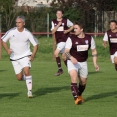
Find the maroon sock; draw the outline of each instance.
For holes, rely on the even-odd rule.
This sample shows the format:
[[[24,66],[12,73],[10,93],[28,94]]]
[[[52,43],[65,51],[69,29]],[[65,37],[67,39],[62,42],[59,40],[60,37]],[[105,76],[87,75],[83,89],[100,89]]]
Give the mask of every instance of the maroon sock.
[[[78,95],[81,96],[84,90],[85,90],[86,84],[84,85],[82,85],[79,83]]]
[[[58,68],[61,69],[61,61],[60,57],[56,57],[56,60]]]
[[[67,68],[67,60],[65,60],[64,63],[66,66]]]
[[[71,83],[71,91],[74,98],[74,101],[78,96],[78,90],[77,83]]]

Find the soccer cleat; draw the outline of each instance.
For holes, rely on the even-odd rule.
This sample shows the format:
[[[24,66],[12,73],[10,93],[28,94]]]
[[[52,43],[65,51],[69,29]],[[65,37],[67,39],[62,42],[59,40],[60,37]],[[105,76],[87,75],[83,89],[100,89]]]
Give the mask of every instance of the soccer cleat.
[[[27,96],[28,94],[28,98],[33,98],[32,92],[30,91],[28,91]]]
[[[83,101],[79,98],[76,98],[75,103],[77,105],[81,104],[82,102]]]
[[[63,70],[61,69],[59,69],[55,75],[55,76],[59,76],[59,75],[63,74]]]
[[[84,102],[84,98],[83,100],[82,96],[78,96],[79,100],[80,98],[82,102]]]

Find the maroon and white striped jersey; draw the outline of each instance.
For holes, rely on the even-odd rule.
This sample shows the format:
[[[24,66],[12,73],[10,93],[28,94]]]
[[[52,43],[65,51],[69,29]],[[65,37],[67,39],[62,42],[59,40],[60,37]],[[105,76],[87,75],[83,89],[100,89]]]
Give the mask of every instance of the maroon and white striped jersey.
[[[71,56],[72,56],[77,59],[78,62],[85,62],[87,60],[88,56],[88,51],[91,47],[91,49],[95,49],[95,42],[92,36],[85,34],[85,37],[84,38],[80,38],[75,35],[70,36],[68,39],[67,39],[65,48],[69,49],[70,51]]]
[[[64,34],[64,30],[68,30],[69,28],[69,27],[73,26],[73,23],[68,19],[63,18],[62,21],[62,23],[59,27],[55,33],[56,42],[57,44],[61,42],[66,42],[67,39],[70,35],[70,33]],[[56,20],[58,19],[54,19],[52,22],[52,26],[51,30],[55,29],[53,28],[56,27],[58,25],[59,21]]]
[[[105,34],[103,40],[104,41],[108,41],[109,43],[110,56],[111,55],[113,55],[117,50],[117,32],[113,32],[110,30],[108,30]]]

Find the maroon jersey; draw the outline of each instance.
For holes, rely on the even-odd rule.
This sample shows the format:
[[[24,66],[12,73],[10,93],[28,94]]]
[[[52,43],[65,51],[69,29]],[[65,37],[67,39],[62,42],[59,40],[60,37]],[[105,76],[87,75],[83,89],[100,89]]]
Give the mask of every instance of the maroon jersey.
[[[113,55],[117,50],[117,32],[114,33],[110,30],[107,31],[109,46],[110,44],[109,48],[110,52],[110,55]]]
[[[64,29],[62,30],[57,30],[55,33],[56,42],[58,43],[62,42],[66,42],[67,39],[70,35],[70,33],[64,34],[64,30],[70,29],[69,28],[67,25],[67,19],[63,18],[62,21],[62,23],[59,28]],[[58,20],[56,19],[53,20],[54,26],[57,26],[59,22],[60,21],[56,21]]]
[[[82,62],[86,61],[88,57],[88,50],[90,49],[91,45],[91,40],[93,38],[89,35],[85,34],[85,37],[83,38],[78,38],[77,36],[73,35],[70,37],[72,42],[72,47],[70,51],[70,53],[73,57],[77,59],[77,61]]]

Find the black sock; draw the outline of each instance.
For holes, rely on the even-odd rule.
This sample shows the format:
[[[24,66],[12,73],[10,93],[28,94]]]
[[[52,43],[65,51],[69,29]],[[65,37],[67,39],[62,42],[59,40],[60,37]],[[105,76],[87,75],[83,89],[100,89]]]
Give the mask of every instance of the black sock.
[[[66,66],[67,68],[67,60],[65,60],[64,63]]]
[[[86,84],[84,85],[82,85],[79,83],[78,95],[81,96],[84,90],[85,90]]]

